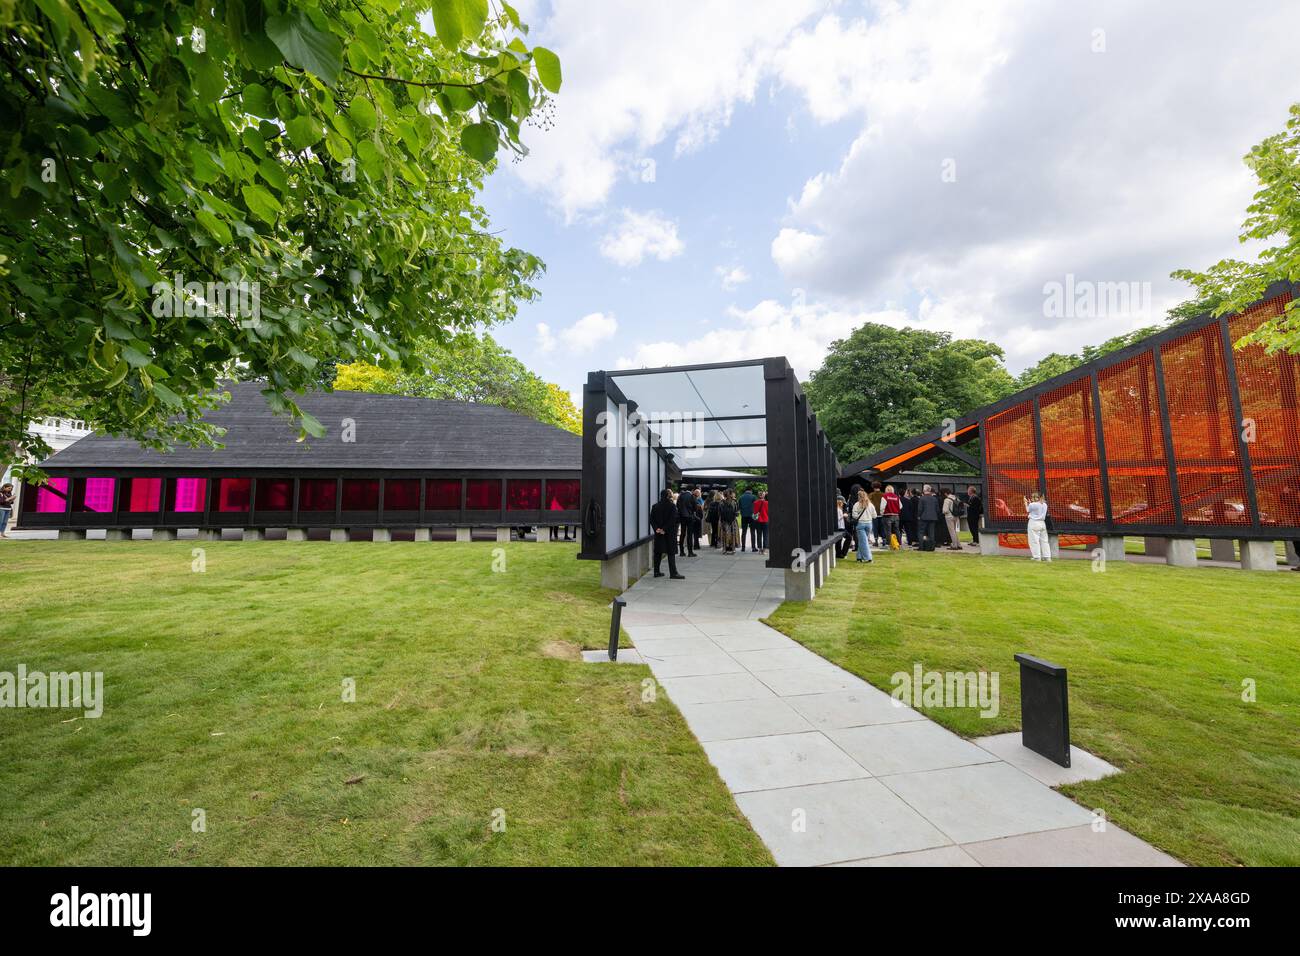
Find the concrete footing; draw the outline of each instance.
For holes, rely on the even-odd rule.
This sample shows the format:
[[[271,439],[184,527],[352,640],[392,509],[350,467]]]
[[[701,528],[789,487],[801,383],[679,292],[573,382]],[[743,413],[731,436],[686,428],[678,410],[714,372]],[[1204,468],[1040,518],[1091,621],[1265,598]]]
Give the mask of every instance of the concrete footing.
[[[1196,543],[1194,539],[1184,538],[1170,538],[1165,540],[1165,555],[1166,563],[1172,566],[1187,567],[1195,567],[1197,563]]]
[[[168,528],[156,528],[152,530],[152,540],[157,541],[174,541],[178,538],[176,529]],[[84,531],[80,533],[84,538]]]
[[[1161,537],[1144,537],[1144,553],[1149,556],[1166,557],[1168,552],[1168,545],[1169,539]]]
[[[536,530],[536,541],[539,543],[551,543],[551,528],[548,526],[538,526]]]
[[[996,533],[986,529],[981,530],[979,542],[980,552],[982,556],[1000,556],[1003,552],[998,537]]]
[[[1099,537],[1099,547],[1107,561],[1127,561],[1127,554],[1125,548],[1125,537],[1118,535],[1104,535]]]
[[[472,532],[470,527],[457,527],[455,531],[455,541],[463,543],[472,541]]]
[[[1210,539],[1210,554],[1211,560],[1227,562],[1233,562],[1237,560],[1234,541],[1230,539]]]
[[[814,599],[815,593],[815,584],[811,570],[799,571],[787,568],[784,573],[786,601],[810,601]]]
[[[393,539],[391,529],[385,528],[374,528],[372,531],[372,541],[377,543],[382,542],[391,542]]]
[[[612,588],[620,592],[627,590],[629,577],[628,566],[628,551],[614,557],[601,560],[601,587]]]
[[[423,542],[432,542],[432,530],[429,528],[418,528],[414,530],[414,541],[418,543]]]
[[[210,528],[202,528],[197,530],[197,539],[201,541],[219,541],[222,537],[222,533],[220,529]]]
[[[511,539],[511,528],[507,526],[508,527],[496,527],[496,542],[499,544],[510,543]]]
[[[116,542],[132,540],[132,533],[130,529],[106,529],[105,536],[105,540]]]
[[[308,540],[308,531],[304,528],[290,528],[286,530],[286,541],[297,542],[304,542]]]
[[[341,528],[332,528],[330,531],[330,542],[349,542],[351,539],[351,534],[349,529]]]
[[[822,554],[818,554],[809,564],[808,573],[812,574],[814,591],[824,586],[825,580],[825,570],[823,562]]]
[[[1270,540],[1265,541],[1255,540],[1241,540],[1239,544],[1241,557],[1240,562],[1243,570],[1266,571],[1276,571],[1278,567],[1275,542]]]
[[[1289,566],[1294,567],[1300,567],[1300,552],[1295,541],[1286,541],[1285,545],[1286,561]]]
[[[265,540],[265,529],[261,528],[244,528],[242,531],[242,540],[247,541],[261,541]]]
[[[1060,560],[1060,535],[1056,533],[1049,533],[1049,555],[1052,560]]]
[[[653,543],[645,542],[629,553],[634,556],[629,567],[629,574],[633,577],[639,577],[651,571],[653,556]]]

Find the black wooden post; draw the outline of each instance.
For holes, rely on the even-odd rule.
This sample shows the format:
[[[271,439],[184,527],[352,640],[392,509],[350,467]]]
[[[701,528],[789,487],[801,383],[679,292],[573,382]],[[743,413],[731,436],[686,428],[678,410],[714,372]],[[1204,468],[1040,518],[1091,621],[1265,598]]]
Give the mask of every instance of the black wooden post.
[[[612,603],[612,611],[608,651],[609,661],[617,661],[617,656],[621,623],[621,613],[626,603],[623,599],[615,597]]]
[[[1022,742],[1025,747],[1050,759],[1064,767],[1070,767],[1070,747],[1067,672],[1065,668],[1023,653],[1016,653],[1015,660],[1020,664],[1020,683],[1022,722]]]

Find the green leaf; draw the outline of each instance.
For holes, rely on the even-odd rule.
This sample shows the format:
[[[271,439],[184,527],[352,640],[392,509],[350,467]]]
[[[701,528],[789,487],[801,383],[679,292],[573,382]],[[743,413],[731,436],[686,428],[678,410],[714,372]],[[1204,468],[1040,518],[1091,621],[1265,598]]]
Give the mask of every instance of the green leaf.
[[[336,84],[342,70],[342,44],[334,34],[320,30],[302,9],[295,9],[288,14],[269,17],[266,22],[266,33],[279,49],[288,63],[312,73],[331,86]]]
[[[204,226],[208,233],[218,240],[223,245],[232,242],[232,234],[228,226],[214,215],[206,210],[199,210],[194,214],[197,221]]]
[[[558,93],[561,87],[562,79],[560,60],[553,52],[546,48],[538,46],[534,48],[533,53],[534,62],[537,68],[538,76],[543,87],[550,92]]]
[[[242,186],[241,193],[250,211],[268,224],[273,224],[282,208],[281,203],[264,187],[255,184]]]
[[[460,137],[461,146],[467,154],[482,163],[486,164],[492,160],[495,155],[498,144],[498,132],[495,124],[488,122],[481,122],[468,125],[461,130]]]
[[[242,102],[246,112],[259,117],[275,117],[276,113],[270,95],[265,86],[254,83],[244,88],[242,95]]]
[[[347,109],[347,114],[357,125],[360,129],[368,131],[374,127],[376,120],[376,111],[368,99],[359,95],[352,100]]]
[[[286,121],[285,126],[291,143],[299,150],[308,148],[316,144],[324,134],[323,128],[315,118],[309,115],[300,115]]]
[[[432,0],[432,14],[436,33],[440,41],[450,50],[457,50],[463,42],[477,39],[482,32],[488,15],[488,7],[487,0]]]

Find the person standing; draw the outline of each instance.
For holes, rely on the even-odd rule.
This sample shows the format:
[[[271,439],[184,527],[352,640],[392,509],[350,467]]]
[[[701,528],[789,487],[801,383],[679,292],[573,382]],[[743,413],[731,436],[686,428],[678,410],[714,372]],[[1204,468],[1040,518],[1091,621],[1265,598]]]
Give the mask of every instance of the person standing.
[[[8,538],[7,529],[14,505],[15,498],[14,487],[11,483],[5,483],[0,489],[0,538]]]
[[[979,546],[979,527],[983,512],[983,504],[979,489],[975,486],[969,486],[967,496],[966,514],[968,525],[974,545]]]
[[[886,485],[881,501],[882,512],[881,516],[882,538],[885,545],[891,549],[895,548],[895,541],[901,542],[901,535],[900,524],[902,504],[902,500],[895,492],[893,485]]]
[[[692,526],[694,548],[698,553],[702,548],[702,538],[704,503],[702,488],[696,487],[693,491],[694,505],[693,509]]]
[[[949,542],[947,547],[951,550],[962,550],[960,539],[960,517],[957,512],[958,499],[951,489],[944,489],[944,497],[942,503],[942,514],[948,532]]]
[[[676,535],[678,527],[678,512],[670,489],[665,488],[661,494],[660,500],[650,510],[650,521],[654,537],[653,551],[654,557],[654,574],[656,578],[664,576],[661,567],[663,558],[667,556],[671,579],[684,579],[684,575],[679,574],[676,565]]]
[[[869,497],[876,515],[872,523],[872,535],[873,543],[879,547],[882,543],[882,508],[883,492],[881,482],[873,481]]]
[[[901,514],[901,523],[906,534],[908,544],[911,548],[915,549],[920,547],[917,512],[918,502],[917,496],[911,487],[907,487],[902,497]]]
[[[680,491],[676,503],[679,525],[679,535],[678,548],[679,556],[688,557],[695,557],[694,542],[694,532],[695,498],[693,492],[685,488]]]
[[[837,495],[836,502],[836,514],[837,526],[840,536],[836,543],[836,557],[841,560],[845,558],[851,546],[851,540],[847,525],[848,518],[846,500],[842,495]]]
[[[766,555],[768,546],[768,536],[769,504],[766,491],[761,491],[754,503],[753,516],[758,542],[758,551]]]
[[[853,506],[850,515],[856,537],[857,547],[857,561],[867,563],[873,562],[870,539],[875,519],[878,517],[869,495],[864,489],[858,488],[858,499]]]
[[[1051,563],[1051,546],[1046,524],[1048,509],[1047,503],[1039,493],[1034,493],[1031,497],[1024,500],[1027,516],[1027,530],[1028,542],[1031,554],[1031,560]]]
[[[711,547],[717,549],[721,547],[721,526],[720,511],[722,500],[722,496],[720,492],[715,491],[708,505],[706,517],[710,528]]]
[[[933,551],[935,547],[936,526],[940,516],[940,506],[931,486],[927,483],[923,488],[922,494],[917,504],[917,517],[920,533],[920,548],[925,551]]]
[[[733,489],[728,489],[725,493],[719,507],[719,515],[723,550],[723,554],[734,554],[736,549],[738,507]]]
[[[740,542],[740,551],[744,551],[748,545],[752,551],[757,551],[755,536],[755,530],[753,526],[753,506],[757,497],[747,488],[739,497],[739,509],[741,525]]]

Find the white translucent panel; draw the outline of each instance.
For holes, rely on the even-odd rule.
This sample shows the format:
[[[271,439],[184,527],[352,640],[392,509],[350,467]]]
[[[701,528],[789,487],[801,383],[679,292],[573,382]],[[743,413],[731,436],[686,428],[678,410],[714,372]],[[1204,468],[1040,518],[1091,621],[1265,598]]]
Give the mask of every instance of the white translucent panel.
[[[630,543],[637,538],[639,469],[637,459],[645,454],[645,450],[630,441],[623,450],[625,481],[624,485],[626,498],[623,511],[623,543]]]
[[[652,461],[658,460],[658,453],[652,448],[644,448],[639,455],[639,463],[637,492],[640,505],[639,514],[639,526],[636,531],[638,537],[645,533],[648,526],[648,518],[649,508],[654,499],[652,475]]]
[[[731,444],[766,444],[766,422],[764,418],[715,421],[702,418],[691,419],[655,420],[648,425],[659,437],[663,445],[670,448]]]
[[[625,423],[623,413],[612,400],[607,399],[606,444],[606,484],[605,505],[606,551],[614,551],[622,546],[623,526],[622,506],[624,477],[622,447],[626,443],[620,439],[624,435]]]
[[[702,412],[709,417],[761,414],[765,413],[765,385],[763,365],[755,364],[688,371],[678,369],[659,372],[639,372],[634,374],[611,372],[611,376],[629,400],[636,403],[640,412],[648,418]]]

